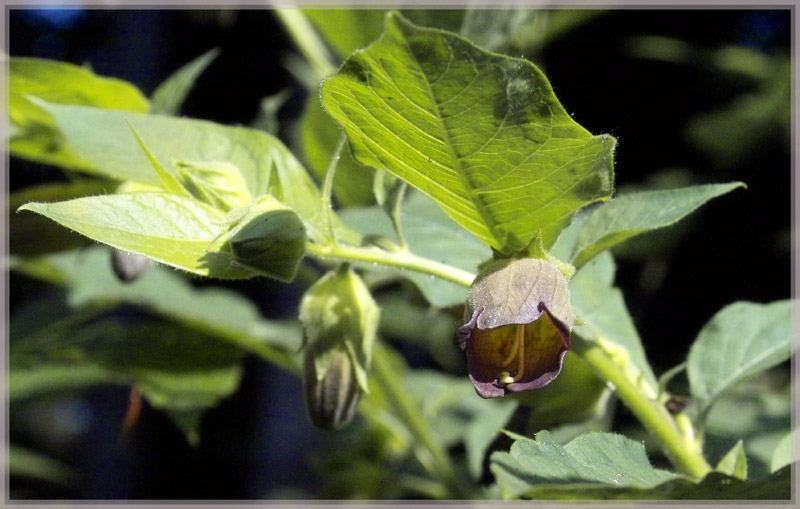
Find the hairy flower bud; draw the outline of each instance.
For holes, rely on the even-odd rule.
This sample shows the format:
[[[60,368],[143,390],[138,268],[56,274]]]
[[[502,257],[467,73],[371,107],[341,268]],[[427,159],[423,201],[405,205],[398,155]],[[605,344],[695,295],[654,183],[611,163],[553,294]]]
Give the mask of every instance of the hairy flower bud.
[[[306,406],[310,417],[314,425],[320,428],[334,430],[346,425],[352,420],[363,392],[356,379],[354,369],[349,355],[344,348],[337,349],[329,353],[329,358],[323,372],[320,373],[314,345],[310,345],[304,356],[303,371],[303,376]]]
[[[470,378],[478,394],[485,398],[501,397],[509,393],[541,388],[551,382],[560,372],[564,355],[569,348],[569,338],[574,320],[567,280],[554,264],[538,258],[496,260],[484,267],[469,289],[465,314],[466,323],[458,329],[459,345],[466,353]]]
[[[363,282],[349,267],[343,265],[319,279],[304,295],[300,307],[300,320],[303,326],[305,343],[303,379],[307,409],[312,421],[316,426],[327,429],[336,429],[348,423],[353,417],[362,393],[367,390],[367,374],[371,360],[371,353],[378,326],[379,310]]]

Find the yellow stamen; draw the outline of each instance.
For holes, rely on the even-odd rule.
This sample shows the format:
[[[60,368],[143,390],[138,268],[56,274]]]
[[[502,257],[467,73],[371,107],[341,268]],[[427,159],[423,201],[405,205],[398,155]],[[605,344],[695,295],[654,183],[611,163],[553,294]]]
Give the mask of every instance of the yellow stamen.
[[[514,380],[517,381],[521,380],[524,375],[525,360],[524,351],[524,342],[525,344],[524,335],[524,325],[520,324],[517,327],[517,336],[519,345],[518,360],[518,367],[517,372],[514,377]]]
[[[514,341],[513,345],[512,345],[506,358],[500,366],[506,367],[510,365],[517,353],[519,346],[519,342],[522,336],[520,333],[520,325],[516,326]]]
[[[503,364],[503,367],[508,366],[516,356],[518,364],[515,376],[511,377],[509,373],[504,371],[498,375],[497,379],[500,384],[505,385],[521,380],[524,375],[525,362],[524,351],[524,324],[517,324],[515,332],[514,342],[510,352]]]

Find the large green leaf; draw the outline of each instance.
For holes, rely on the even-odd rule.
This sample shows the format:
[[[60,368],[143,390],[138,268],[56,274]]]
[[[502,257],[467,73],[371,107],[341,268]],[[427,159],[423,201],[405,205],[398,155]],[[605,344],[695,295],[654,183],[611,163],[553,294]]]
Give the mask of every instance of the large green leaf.
[[[792,468],[786,467],[768,478],[753,482],[747,482],[716,472],[709,474],[699,483],[684,479],[676,479],[661,484],[653,488],[633,488],[574,486],[550,486],[538,487],[525,494],[529,497],[546,500],[629,500],[628,504],[643,500],[663,501],[668,500],[685,500],[712,501],[729,500],[734,504],[742,500],[789,500],[792,495]]]
[[[434,199],[455,221],[485,243],[502,251],[523,250],[540,230],[545,247],[550,247],[575,210],[594,201],[608,198],[612,194],[614,137],[594,136],[573,121],[556,98],[544,74],[530,62],[489,53],[450,32],[416,27],[395,13],[388,15],[384,35],[367,49],[353,54],[335,76],[322,83],[323,106],[346,130],[356,161],[378,168],[384,168]]]
[[[566,487],[570,485],[590,485],[625,488],[652,488],[664,482],[679,478],[677,474],[653,468],[648,459],[643,445],[624,436],[609,433],[591,432],[579,436],[563,446],[556,443],[545,430],[537,434],[535,440],[521,437],[516,440],[508,453],[498,451],[491,456],[491,470],[495,475],[504,498],[519,498],[542,486],[559,485]]]
[[[128,180],[159,186],[161,182],[147,154],[143,149],[143,144],[160,166],[170,170],[177,161],[197,165],[204,163],[230,163],[240,171],[249,193],[254,198],[267,194],[271,194],[294,210],[303,221],[312,239],[328,238],[324,233],[327,226],[323,221],[321,195],[314,182],[297,160],[278,139],[258,130],[239,127],[229,127],[205,121],[154,115],[144,115],[76,106],[60,106],[39,101],[42,107],[53,116],[70,145],[79,156],[89,162],[98,173],[117,180]],[[340,226],[336,217],[334,224],[340,239],[358,244],[358,236]]]
[[[744,183],[702,185],[662,191],[646,191],[623,195],[597,207],[588,215],[577,235],[577,239],[573,248],[572,263],[578,268],[597,254],[629,238],[648,231],[668,226],[678,221],[711,199],[729,192],[738,187],[744,187]]]
[[[55,378],[67,383],[73,379],[66,372],[59,377],[59,371],[77,367],[76,375],[92,367],[109,373],[109,378],[113,380],[123,376],[130,382],[137,382],[148,399],[155,406],[180,409],[211,406],[234,391],[239,382],[243,352],[229,343],[221,342],[199,329],[190,329],[174,322],[110,311],[100,311],[76,314],[61,321],[47,324],[30,336],[16,341],[9,361],[12,373],[20,370],[22,378],[11,377],[9,389],[10,397],[16,399],[27,393],[53,391]],[[87,382],[85,375],[74,379],[79,388]],[[43,364],[49,366],[47,371],[35,369]],[[16,382],[24,382],[21,387],[16,387]]]
[[[158,86],[152,95],[151,113],[177,116],[186,97],[191,90],[197,78],[219,54],[219,50],[215,48],[194,59],[179,69]]]
[[[208,249],[212,241],[224,231],[224,216],[215,210],[191,199],[163,193],[123,193],[121,194],[92,196],[57,203],[30,203],[20,208],[20,211],[30,210],[45,216],[88,237],[125,251],[142,254],[162,263],[198,274],[222,277],[245,277],[252,275],[251,271],[231,265],[232,257],[223,251],[216,256],[209,256]]]
[[[432,201],[421,193],[415,192],[410,194],[404,204],[400,215],[404,235],[410,249],[413,253],[454,266],[467,271],[475,271],[479,263],[483,262],[491,256],[491,252],[487,247],[461,228],[451,219]],[[414,272],[380,268],[376,270],[382,270],[408,278],[418,287],[431,304],[437,307],[446,307],[463,303],[466,296],[466,289],[453,283]],[[379,206],[364,208],[353,208],[341,211],[341,216],[344,222],[363,234],[379,235],[398,242],[391,222],[385,212]]]
[[[699,412],[703,416],[719,396],[739,382],[786,360],[790,357],[792,340],[791,319],[794,302],[789,299],[766,304],[759,304],[747,302],[737,302],[722,309],[704,326],[690,349],[687,361],[687,372],[692,396],[696,398]]]
[[[52,118],[38,106],[29,100],[30,95],[55,103],[87,105],[97,107],[140,112],[147,112],[149,105],[147,99],[133,85],[120,80],[98,76],[85,68],[62,62],[32,58],[13,57],[8,59],[9,117],[13,131],[9,141],[9,151],[12,155],[69,169],[90,170],[88,163],[82,160],[65,144],[63,136],[58,132]]]
[[[656,397],[657,382],[647,359],[639,336],[626,307],[622,293],[618,288],[612,286],[615,268],[613,259],[610,253],[606,252],[595,257],[577,272],[570,282],[571,301],[577,317],[584,323],[575,326],[572,332],[587,340],[597,342],[606,349],[616,350],[621,348],[625,355],[614,356],[622,360],[629,371],[629,376],[649,392],[649,396]]]

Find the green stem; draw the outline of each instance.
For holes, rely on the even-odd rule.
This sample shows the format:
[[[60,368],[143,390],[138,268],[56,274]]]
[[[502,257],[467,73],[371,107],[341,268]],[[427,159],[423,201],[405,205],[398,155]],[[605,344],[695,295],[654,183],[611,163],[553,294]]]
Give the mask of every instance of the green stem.
[[[300,51],[313,68],[319,79],[332,75],[336,71],[336,67],[331,63],[333,59],[329,52],[304,14],[298,9],[276,9],[275,12]]]
[[[409,398],[407,393],[400,383],[401,375],[393,370],[388,357],[389,353],[382,344],[376,343],[373,351],[372,374],[376,383],[384,394],[388,403],[393,409],[396,416],[400,418],[415,439],[430,455],[431,462],[421,461],[424,467],[447,487],[451,497],[457,499],[463,498],[464,492],[447,453],[434,439],[426,422],[421,416],[420,408]]]
[[[323,245],[310,242],[305,246],[308,254],[324,259],[335,259],[386,265],[424,273],[464,286],[469,287],[476,276],[467,271],[442,263],[419,256],[405,250],[389,251],[375,247],[363,247],[338,244],[329,244]]]
[[[601,377],[612,384],[617,395],[645,427],[659,442],[671,463],[679,470],[696,479],[701,479],[712,470],[702,454],[699,443],[682,433],[672,416],[662,404],[646,395],[625,373],[625,372],[605,351],[595,344],[573,336],[572,341],[572,351],[588,362]]]

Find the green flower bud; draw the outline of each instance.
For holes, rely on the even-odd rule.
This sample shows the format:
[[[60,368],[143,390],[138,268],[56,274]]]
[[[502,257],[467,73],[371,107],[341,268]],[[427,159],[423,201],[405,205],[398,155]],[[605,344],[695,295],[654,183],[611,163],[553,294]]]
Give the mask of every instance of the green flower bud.
[[[303,326],[305,344],[303,377],[307,409],[313,424],[326,429],[336,429],[346,424],[352,419],[362,393],[367,391],[367,374],[371,361],[371,353],[378,326],[379,309],[361,279],[345,264],[318,280],[304,295],[300,307],[300,320]]]
[[[469,289],[465,314],[466,323],[458,330],[459,344],[466,354],[470,378],[479,395],[485,398],[501,397],[510,392],[517,392],[541,388],[551,382],[560,372],[564,355],[569,348],[569,337],[574,321],[574,315],[570,302],[568,282],[556,265],[540,258],[522,258],[493,261],[484,267]]]
[[[214,247],[222,243],[230,251],[233,264],[252,270],[257,273],[288,282],[294,278],[298,267],[304,256],[306,244],[306,230],[304,224],[294,211],[270,195],[264,195],[248,206],[232,210],[227,219],[231,226],[227,232],[214,242]]]
[[[363,392],[356,379],[352,360],[345,348],[335,349],[329,352],[325,363],[318,362],[319,358],[315,354],[315,346],[310,345],[304,356],[303,371],[304,388],[307,411],[314,425],[323,429],[335,430],[347,424],[352,420]],[[320,364],[324,364],[324,371],[319,371]]]

